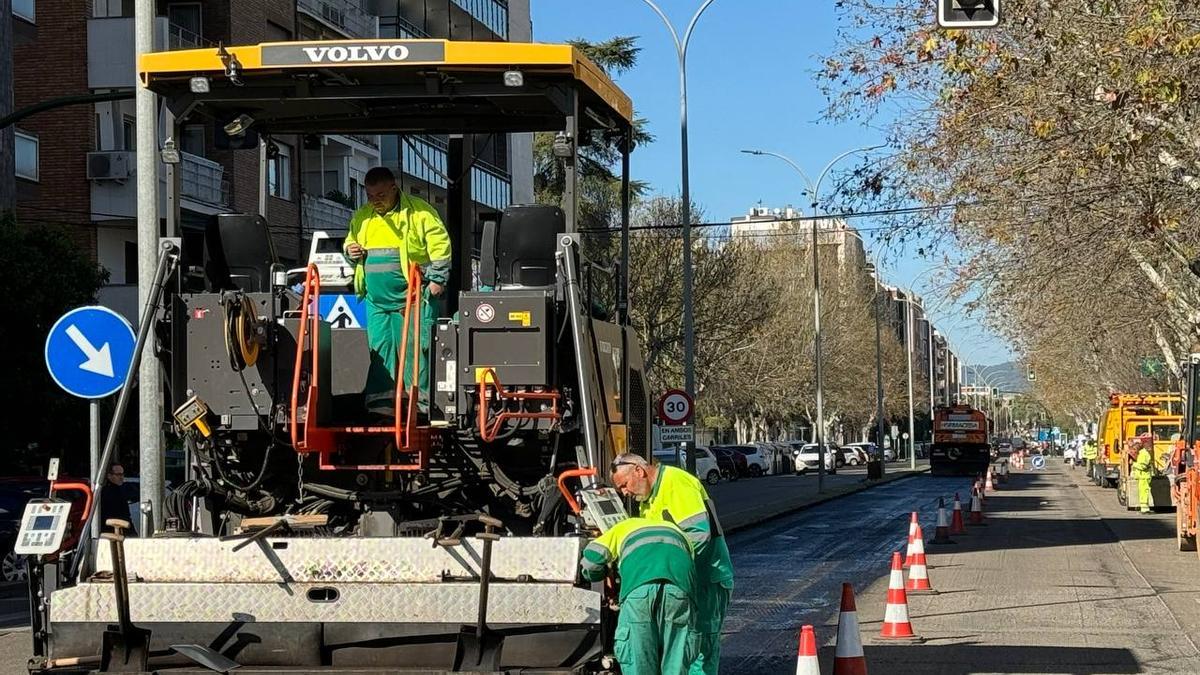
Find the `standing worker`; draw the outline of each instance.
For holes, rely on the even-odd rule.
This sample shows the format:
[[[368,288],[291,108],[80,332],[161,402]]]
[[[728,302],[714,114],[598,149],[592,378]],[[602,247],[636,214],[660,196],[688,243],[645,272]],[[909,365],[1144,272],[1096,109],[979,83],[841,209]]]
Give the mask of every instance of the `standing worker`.
[[[583,578],[593,582],[602,581],[614,563],[619,577],[619,614],[614,640],[614,651],[622,672],[628,675],[658,674],[665,675],[684,675],[695,658],[695,643],[692,632],[695,573],[691,546],[681,529],[669,523],[641,518],[625,518],[585,547],[580,565]]]
[[[138,536],[130,512],[130,506],[122,489],[125,477],[124,468],[120,463],[115,463],[110,466],[100,492],[99,517],[103,532],[112,532],[113,528],[104,524],[110,519],[117,519],[130,522],[130,527],[126,532],[126,536]]]
[[[1082,447],[1082,456],[1084,460],[1085,468],[1088,477],[1092,478],[1094,474],[1095,464],[1098,454],[1098,449],[1094,439],[1089,438],[1084,443]]]
[[[423,282],[420,323],[421,343],[418,398],[420,411],[428,412],[428,349],[451,264],[451,243],[445,226],[433,206],[418,198],[401,192],[391,171],[385,167],[376,167],[368,171],[364,180],[368,203],[353,213],[343,251],[354,266],[354,287],[356,295],[366,303],[368,317],[367,334],[371,358],[364,394],[367,411],[390,417],[394,416],[396,374],[411,263],[420,266]],[[407,388],[411,386],[411,354],[404,354],[402,379]]]
[[[1150,514],[1150,489],[1153,461],[1152,454],[1148,448],[1152,446],[1152,440],[1142,437],[1131,442],[1136,453],[1136,457],[1131,465],[1131,478],[1137,481],[1138,491],[1138,498],[1140,509],[1143,514]]]
[[[685,470],[670,466],[652,466],[641,456],[625,452],[615,459],[612,466],[612,482],[622,494],[634,497],[640,504],[640,515],[648,519],[672,522],[684,531],[695,552],[696,586],[694,597],[696,610],[695,630],[698,643],[698,655],[689,672],[695,675],[717,675],[719,666],[721,630],[733,587],[733,571],[728,548],[713,505],[700,481]]]

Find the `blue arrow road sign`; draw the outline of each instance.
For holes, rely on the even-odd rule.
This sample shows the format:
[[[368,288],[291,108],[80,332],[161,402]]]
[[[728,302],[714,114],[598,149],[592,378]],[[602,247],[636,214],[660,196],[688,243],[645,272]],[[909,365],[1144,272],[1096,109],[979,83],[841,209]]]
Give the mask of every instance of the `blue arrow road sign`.
[[[103,398],[119,390],[125,380],[133,355],[136,339],[133,329],[123,317],[108,308],[100,306],[87,306],[68,311],[54,324],[47,337],[45,349],[45,360],[51,376],[59,386],[72,395],[84,398]]]
[[[1031,462],[1032,466],[1035,470],[1039,470],[1044,469],[1045,465],[1045,460],[1044,456],[1040,455],[1034,455]]]

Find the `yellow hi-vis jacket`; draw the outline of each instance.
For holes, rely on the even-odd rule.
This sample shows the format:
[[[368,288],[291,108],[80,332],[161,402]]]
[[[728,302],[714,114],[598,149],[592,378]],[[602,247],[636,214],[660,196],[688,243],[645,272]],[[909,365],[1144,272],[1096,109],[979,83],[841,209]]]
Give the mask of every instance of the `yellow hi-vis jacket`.
[[[424,278],[429,282],[445,284],[449,277],[452,250],[448,232],[435,209],[422,199],[400,192],[397,203],[390,212],[379,215],[369,203],[354,212],[349,224],[349,231],[343,246],[343,253],[350,244],[357,244],[366,249],[393,249],[399,251],[403,273],[408,278],[410,261],[420,265]],[[356,295],[361,299],[366,293],[364,258],[355,262],[354,287]]]
[[[1098,448],[1094,441],[1088,441],[1083,446],[1082,456],[1086,460],[1096,460],[1098,453]]]

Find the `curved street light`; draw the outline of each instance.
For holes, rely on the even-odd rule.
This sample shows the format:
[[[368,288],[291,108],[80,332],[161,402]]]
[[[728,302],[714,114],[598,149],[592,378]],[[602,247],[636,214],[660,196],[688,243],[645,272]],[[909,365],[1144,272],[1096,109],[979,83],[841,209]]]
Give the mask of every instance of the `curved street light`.
[[[783,161],[793,168],[807,184],[811,200],[812,220],[813,283],[814,295],[814,347],[816,406],[817,417],[814,436],[821,459],[818,463],[818,492],[823,491],[824,473],[824,450],[823,377],[821,345],[819,252],[818,239],[818,221],[819,191],[820,185],[827,173],[837,162],[855,153],[864,153],[884,146],[876,145],[846,151],[838,155],[828,162],[819,175],[816,184],[812,182],[800,166],[787,156],[773,152],[761,150],[740,150],[745,154],[774,157]]]
[[[689,172],[689,151],[687,119],[687,85],[686,64],[688,44],[700,17],[715,0],[705,0],[692,17],[681,39],[673,24],[660,7],[652,0],[643,0],[659,17],[666,26],[676,48],[679,70],[680,104],[682,222],[683,238],[682,318],[684,337],[684,360],[685,390],[690,397],[695,397],[694,346],[695,342],[694,327],[694,315],[692,303],[693,285],[692,247]],[[687,443],[686,466],[690,473],[695,471],[695,455],[690,450],[694,443]]]

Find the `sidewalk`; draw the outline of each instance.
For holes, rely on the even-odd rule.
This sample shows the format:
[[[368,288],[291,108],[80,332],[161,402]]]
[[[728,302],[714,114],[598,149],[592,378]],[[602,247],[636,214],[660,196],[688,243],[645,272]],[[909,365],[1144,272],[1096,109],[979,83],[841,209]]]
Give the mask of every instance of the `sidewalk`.
[[[754,478],[743,478],[735,482],[725,482],[706,487],[716,507],[723,528],[728,532],[748,528],[776,517],[831,500],[928,471],[928,460],[919,460],[915,472],[909,470],[907,464],[891,463],[886,466],[884,478],[879,481],[867,482],[865,468],[842,467],[836,475],[825,475],[824,490],[818,494],[816,474],[798,476],[787,474]]]

